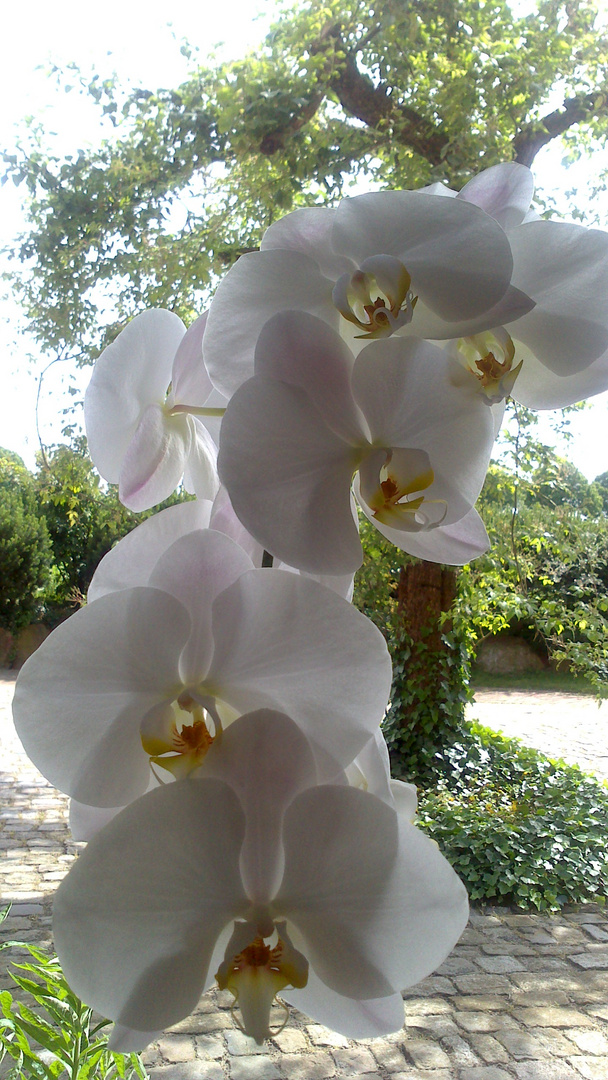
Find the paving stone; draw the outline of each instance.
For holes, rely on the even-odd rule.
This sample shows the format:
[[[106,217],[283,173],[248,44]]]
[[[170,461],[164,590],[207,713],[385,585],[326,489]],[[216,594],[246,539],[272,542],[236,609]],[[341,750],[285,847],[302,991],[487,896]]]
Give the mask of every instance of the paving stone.
[[[579,1050],[587,1054],[604,1055],[608,1055],[608,1039],[599,1031],[591,1029],[566,1029],[564,1032],[567,1038],[573,1042]]]
[[[303,1032],[294,1028],[286,1027],[283,1031],[273,1036],[273,1042],[283,1054],[293,1053],[307,1049],[308,1045],[306,1038]]]
[[[572,1058],[572,1063],[575,1068],[585,1080],[605,1080],[608,1076],[608,1057],[589,1058],[589,1057],[578,1056]]]
[[[549,1054],[559,1057],[569,1057],[577,1052],[576,1046],[564,1035],[563,1030],[559,1030],[554,1028],[532,1028],[529,1032]]]
[[[537,1061],[535,1062],[523,1062],[515,1064],[514,1071],[518,1080],[580,1080],[580,1074],[565,1062],[545,1061]]]
[[[225,1073],[223,1067],[217,1063],[213,1062],[194,1061],[190,1062],[152,1068],[149,1073],[150,1080],[225,1080]]]
[[[421,1038],[408,1038],[405,1043],[405,1048],[406,1052],[412,1059],[415,1065],[421,1068],[435,1069],[450,1067],[450,1060],[446,1053],[434,1042],[430,1040]]]
[[[550,1053],[530,1032],[513,1030],[502,1030],[495,1033],[496,1037],[502,1044],[515,1061],[550,1057]]]
[[[332,1055],[338,1069],[347,1071],[351,1073],[359,1074],[372,1072],[376,1070],[376,1061],[370,1050],[358,1045],[357,1047],[346,1049],[336,1049]]]
[[[478,1056],[467,1041],[460,1034],[448,1034],[442,1037],[441,1042],[442,1048],[449,1054],[451,1063],[458,1067],[479,1065],[481,1062]]]
[[[585,952],[571,956],[573,963],[584,969],[608,969],[608,951],[595,953]]]
[[[390,1074],[404,1070],[407,1064],[404,1049],[400,1046],[389,1043],[388,1040],[373,1040],[370,1045],[373,1054],[377,1064]]]
[[[594,939],[597,941],[608,942],[608,932],[607,932],[599,926],[592,923],[581,924],[581,928]]]
[[[460,1080],[512,1080],[512,1075],[506,1072],[502,1067],[495,1065],[486,1065],[477,1067],[465,1068],[459,1072]],[[553,1080],[558,1080],[554,1076]]]
[[[555,1027],[559,1028],[592,1026],[593,1022],[585,1013],[571,1008],[563,1007],[533,1007],[527,1008],[515,1007],[514,1016],[528,1026]]]
[[[281,1074],[276,1062],[268,1055],[244,1056],[231,1059],[229,1068],[231,1080],[279,1080]]]
[[[336,1075],[336,1065],[329,1053],[317,1053],[298,1054],[294,1055],[286,1054],[281,1057],[280,1062],[282,1073],[289,1080],[325,1080]]]
[[[247,1036],[237,1028],[226,1032],[225,1037],[227,1047],[230,1054],[237,1056],[247,1056],[267,1054],[267,1047],[256,1044],[253,1038]]]
[[[509,986],[507,981],[495,974],[480,974],[478,975],[464,975],[455,977],[454,981],[459,992],[463,994],[481,994],[483,995],[492,993],[503,994],[508,994],[509,990]]]
[[[224,1043],[220,1037],[208,1036],[203,1035],[196,1036],[194,1040],[196,1056],[202,1060],[217,1059],[223,1056],[225,1049]]]
[[[505,1007],[505,1002],[504,997],[500,997],[493,995],[470,995],[459,997],[452,999],[453,1007],[457,1010],[464,1009],[474,1011],[495,1011],[497,1010],[502,1011]]]
[[[193,1039],[187,1036],[170,1034],[157,1042],[157,1045],[162,1058],[171,1063],[185,1062],[195,1059],[195,1048]]]
[[[306,1026],[306,1030],[312,1042],[318,1046],[343,1047],[348,1047],[349,1043],[345,1037],[319,1024],[311,1024]]]
[[[406,1015],[448,1014],[452,1012],[452,1007],[450,1002],[440,998],[436,998],[430,999],[422,998],[418,1000],[414,999],[409,999],[406,1004]]]
[[[489,1032],[494,1031],[502,1026],[502,1017],[493,1013],[471,1012],[463,1014],[457,1014],[457,1023],[468,1032]]]
[[[472,1046],[476,1052],[483,1061],[489,1064],[506,1062],[509,1060],[509,1056],[504,1046],[495,1038],[491,1035],[487,1034],[471,1034],[471,1040]]]

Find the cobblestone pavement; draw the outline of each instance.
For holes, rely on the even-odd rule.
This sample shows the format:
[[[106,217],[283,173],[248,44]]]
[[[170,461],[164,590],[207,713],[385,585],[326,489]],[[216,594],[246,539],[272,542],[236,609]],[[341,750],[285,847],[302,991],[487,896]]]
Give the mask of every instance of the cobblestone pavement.
[[[369,1080],[608,1080],[608,918],[595,906],[586,906],[554,916],[529,915],[512,908],[475,909],[459,945],[440,970],[406,994],[406,1016],[403,1030],[386,1038],[356,1041],[343,1038],[294,1012],[283,1031],[259,1049],[233,1023],[227,994],[206,994],[195,1014],[169,1032],[145,1054],[153,1080],[317,1080],[355,1076]],[[3,856],[3,899],[14,903],[7,929],[11,938],[49,943],[51,895],[77,852],[66,825],[66,799],[46,784],[24,757],[9,720],[9,707],[14,685],[14,673],[0,671],[0,740],[2,744],[0,822],[0,844]],[[590,768],[608,758],[608,731],[600,730],[597,709],[588,711],[588,701],[574,696],[508,695],[514,710],[503,711],[504,695],[480,693],[476,713],[488,724],[488,704],[509,734],[529,735],[536,742],[531,701],[540,700],[542,747],[553,753],[578,752],[578,745],[590,731],[583,764]]]

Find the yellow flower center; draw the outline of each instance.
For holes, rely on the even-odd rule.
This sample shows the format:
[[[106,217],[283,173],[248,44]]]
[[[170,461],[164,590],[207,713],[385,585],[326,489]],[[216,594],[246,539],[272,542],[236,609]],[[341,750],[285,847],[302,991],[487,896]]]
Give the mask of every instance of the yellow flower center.
[[[490,404],[498,403],[508,397],[511,391],[523,364],[523,360],[513,369],[515,346],[511,337],[502,326],[490,331],[469,337],[462,338],[458,343],[458,350],[467,368],[478,379],[480,390],[486,397]]]
[[[421,451],[396,449],[387,451],[385,461],[380,470],[378,486],[367,499],[369,507],[378,521],[393,528],[410,530],[440,523],[448,511],[444,500],[426,499],[423,493],[433,484],[434,474],[427,454]]]
[[[244,1033],[254,1038],[258,1044],[282,1030],[288,1018],[286,1006],[282,1006],[286,1014],[285,1019],[278,1029],[270,1030],[270,1011],[278,993],[287,987],[303,988],[308,980],[308,963],[304,956],[293,947],[285,931],[285,924],[281,923],[277,929],[277,943],[273,946],[266,944],[263,937],[257,934],[249,944],[239,952],[223,961],[215,976],[220,989],[227,989],[235,996],[232,1011],[235,1021]],[[241,1015],[241,1022],[234,1013],[238,1005]]]
[[[392,335],[395,331],[411,322],[417,299],[410,290],[411,277],[404,265],[393,256],[379,255],[365,260],[359,269],[350,275],[346,273],[339,278],[332,293],[334,304],[343,317],[363,331],[357,338],[375,339]]]
[[[154,773],[156,765],[169,772],[177,779],[185,778],[200,765],[208,750],[223,728],[217,702],[208,698],[203,705],[187,691],[183,691],[172,704],[161,707],[147,716],[142,723],[140,733],[143,748],[150,758],[150,765]],[[225,717],[229,723],[234,718],[233,709]],[[210,722],[213,728],[213,735],[209,729]]]

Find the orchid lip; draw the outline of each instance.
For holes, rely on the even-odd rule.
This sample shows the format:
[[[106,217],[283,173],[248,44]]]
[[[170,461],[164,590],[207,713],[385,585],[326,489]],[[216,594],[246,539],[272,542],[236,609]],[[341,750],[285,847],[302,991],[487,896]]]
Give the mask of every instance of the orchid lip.
[[[343,274],[337,281],[332,293],[334,304],[343,317],[363,331],[357,338],[372,339],[387,337],[411,322],[417,299],[410,290],[411,276],[401,261],[389,255],[377,255],[363,261],[359,269],[352,274]]]
[[[509,397],[523,365],[523,358],[514,368],[515,346],[513,340],[503,327],[498,327],[493,330],[460,339],[458,343],[458,353],[467,368],[478,380],[480,390],[488,404],[497,404]]]

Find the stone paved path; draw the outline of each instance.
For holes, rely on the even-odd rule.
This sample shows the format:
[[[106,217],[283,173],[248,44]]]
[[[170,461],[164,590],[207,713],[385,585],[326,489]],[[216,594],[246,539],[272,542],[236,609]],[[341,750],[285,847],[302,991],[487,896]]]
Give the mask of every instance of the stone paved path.
[[[355,1041],[345,1039],[294,1013],[285,1029],[260,1049],[234,1026],[226,994],[207,994],[194,1015],[177,1026],[146,1052],[146,1060],[153,1080],[320,1080],[353,1076],[371,1080],[608,1080],[608,918],[595,906],[587,906],[554,916],[526,915],[514,908],[475,909],[462,940],[441,969],[407,994],[404,1030],[383,1039]],[[0,786],[0,848],[2,852],[2,899],[14,902],[8,928],[10,938],[49,943],[51,895],[77,852],[66,825],[66,799],[49,787],[24,757],[10,723],[9,708],[14,686],[14,674],[0,671]],[[568,695],[509,695],[507,710],[504,696],[481,692],[474,710],[479,719],[526,738],[551,753],[558,753],[606,773],[608,731],[604,713],[586,699]]]

